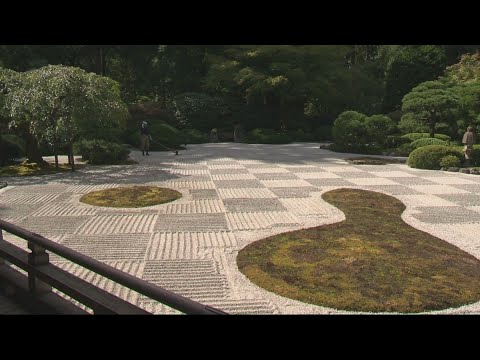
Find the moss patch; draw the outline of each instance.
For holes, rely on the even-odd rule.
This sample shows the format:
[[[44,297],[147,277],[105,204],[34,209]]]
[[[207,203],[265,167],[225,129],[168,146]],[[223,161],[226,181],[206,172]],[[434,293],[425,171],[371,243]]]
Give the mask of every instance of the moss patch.
[[[134,208],[150,206],[161,204],[173,201],[180,198],[183,195],[179,192],[171,189],[152,186],[134,186],[130,187],[126,187],[114,188],[91,192],[81,197],[79,201],[92,205],[108,207],[113,207]]]
[[[370,191],[347,189],[339,189],[324,193],[323,198],[344,212],[347,219],[343,222],[280,234],[252,243],[240,251],[237,259],[239,269],[254,283],[277,294],[305,302],[337,309],[372,312],[394,312],[411,313],[456,307],[480,300],[480,260],[452,245],[406,224],[400,217],[405,208],[402,202],[390,196]]]
[[[59,168],[57,170],[54,164],[46,163],[41,165],[36,163],[23,162],[23,163],[1,167],[0,168],[0,177],[5,176],[29,176],[50,174],[54,173],[71,171],[71,166],[67,164],[59,164]],[[84,167],[86,165],[80,164],[75,164],[75,169],[79,169]]]
[[[357,157],[355,158],[350,158],[346,159],[346,161],[355,165],[384,165],[392,163],[405,163],[405,161],[404,160],[392,159],[387,159],[371,157]]]

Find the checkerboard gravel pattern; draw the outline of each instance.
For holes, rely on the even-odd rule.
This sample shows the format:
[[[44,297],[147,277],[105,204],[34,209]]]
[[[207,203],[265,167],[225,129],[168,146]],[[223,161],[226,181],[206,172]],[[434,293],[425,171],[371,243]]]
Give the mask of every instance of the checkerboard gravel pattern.
[[[234,314],[319,314],[348,312],[306,304],[276,295],[258,287],[238,271],[235,260],[239,250],[251,242],[283,232],[342,221],[343,213],[320,198],[324,192],[343,187],[371,190],[394,196],[404,202],[407,208],[402,217],[409,224],[451,243],[480,259],[480,176],[456,173],[412,169],[400,164],[372,166],[352,165],[343,160],[352,154],[339,154],[319,149],[319,144],[299,143],[286,145],[211,144],[191,145],[177,156],[170,153],[154,152],[148,158],[135,151],[130,155],[140,164],[127,166],[91,166],[71,174],[58,174],[9,180],[9,186],[0,190],[0,218],[15,223],[99,260],[173,291]],[[78,202],[86,192],[134,184],[171,187],[181,192],[183,197],[175,202],[139,209],[121,209],[96,207]],[[172,314],[176,311],[113,283],[53,254],[50,260],[63,268],[108,290],[133,303],[157,314]],[[434,313],[480,313],[480,302],[455,309],[446,309]],[[10,235],[5,235],[6,239],[25,248],[25,243]]]

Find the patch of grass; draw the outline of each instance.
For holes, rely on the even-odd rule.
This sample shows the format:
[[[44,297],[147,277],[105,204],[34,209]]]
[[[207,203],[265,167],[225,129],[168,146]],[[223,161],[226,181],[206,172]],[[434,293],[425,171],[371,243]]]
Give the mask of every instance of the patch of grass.
[[[173,201],[180,198],[183,195],[179,192],[171,189],[152,186],[134,186],[130,187],[126,187],[114,188],[91,192],[81,197],[79,201],[92,205],[108,207],[113,207],[134,208],[150,206],[161,204]]]
[[[59,169],[56,169],[54,164],[47,163],[43,164],[31,163],[25,161],[21,163],[17,164],[0,167],[0,177],[23,176],[29,176],[50,174],[54,173],[71,171],[70,165],[66,164],[59,164]],[[86,165],[80,164],[75,164],[75,169],[79,169],[84,167]]]
[[[312,304],[351,311],[412,313],[456,307],[480,300],[480,260],[454,246],[431,235],[411,227],[400,218],[405,208],[402,202],[392,197],[376,192],[352,189],[337,189],[323,194],[324,199],[344,212],[347,219],[343,222],[280,234],[252,243],[239,252],[237,260],[239,269],[255,284],[280,295]]]
[[[357,157],[355,158],[351,158],[345,159],[346,161],[355,165],[383,165],[393,163],[405,163],[405,161],[403,160],[393,159],[389,159],[370,157]]]

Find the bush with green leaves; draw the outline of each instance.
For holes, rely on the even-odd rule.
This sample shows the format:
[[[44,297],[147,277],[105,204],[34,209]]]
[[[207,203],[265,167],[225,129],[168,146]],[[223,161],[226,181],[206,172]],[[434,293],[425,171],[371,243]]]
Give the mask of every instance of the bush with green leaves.
[[[419,139],[424,138],[429,138],[430,136],[430,134],[425,132],[421,133],[409,133],[402,136],[402,137],[407,139],[411,141],[412,142]],[[447,142],[451,140],[451,137],[447,135],[443,134],[436,134],[435,133],[434,138],[442,140]]]
[[[457,156],[451,155],[447,155],[442,158],[441,159],[439,165],[444,168],[456,167],[460,167],[461,165],[461,161]]]
[[[457,148],[447,146],[439,145],[428,145],[416,149],[411,152],[408,158],[407,163],[410,167],[422,169],[428,169],[437,170],[441,168],[440,162],[443,157],[450,155],[457,157],[461,161],[463,157],[462,152]]]
[[[208,131],[212,128],[221,126],[223,117],[229,112],[226,105],[221,98],[215,97],[205,93],[188,92],[177,95],[169,102],[168,106],[169,110],[173,113],[176,120],[175,126],[179,128],[191,127],[203,131]]]
[[[315,133],[307,132],[306,132],[302,129],[298,129],[294,131],[288,131],[287,134],[289,138],[293,141],[300,142],[307,142],[314,141],[316,140],[315,135]]]
[[[196,129],[183,129],[181,132],[183,136],[184,136],[186,140],[186,144],[196,144],[207,143],[209,139],[208,140],[208,136],[204,133],[203,133]]]
[[[397,127],[394,121],[388,117],[384,115],[374,115],[365,119],[365,123],[367,131],[367,135],[369,143],[374,143],[380,146],[385,146],[387,136],[391,135],[397,131]]]
[[[2,166],[7,162],[15,159],[24,156],[25,152],[25,144],[23,140],[17,136],[10,134],[0,135],[0,166]]]
[[[420,139],[413,141],[410,145],[410,147],[412,151],[423,146],[432,145],[442,145],[447,146],[449,145],[447,141],[442,140],[438,138],[420,138]]]
[[[335,121],[333,126],[332,133],[336,149],[355,150],[360,147],[361,149],[367,142],[367,130],[365,124],[366,117],[365,115],[355,111],[346,111],[339,115]]]
[[[93,140],[83,140],[74,144],[74,152],[81,155],[83,160],[87,161],[91,164],[103,165],[112,164],[120,164],[125,162],[128,158],[129,151],[124,145],[104,141],[104,140],[95,139]]]
[[[335,120],[333,130],[333,136],[335,144],[334,148],[341,151],[347,151],[360,152],[372,154],[379,152],[386,146],[387,137],[396,132],[396,125],[391,119],[384,115],[374,115],[370,117],[355,111],[345,111]]]
[[[279,133],[271,129],[255,129],[248,133],[245,139],[245,143],[266,144],[283,144],[290,143],[291,141],[287,134],[283,133]]]
[[[398,148],[403,145],[405,144],[409,144],[411,143],[410,139],[397,135],[390,135],[385,138],[385,142],[384,143],[386,148]]]

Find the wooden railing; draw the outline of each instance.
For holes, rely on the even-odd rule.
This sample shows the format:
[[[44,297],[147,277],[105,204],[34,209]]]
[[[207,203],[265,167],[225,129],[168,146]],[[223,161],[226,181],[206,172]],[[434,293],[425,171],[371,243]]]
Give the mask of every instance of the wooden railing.
[[[197,302],[150,283],[91,258],[37,234],[0,219],[0,283],[8,284],[9,289],[17,294],[20,301],[38,304],[38,311],[42,313],[88,314],[72,302],[52,292],[52,287],[83,304],[93,310],[94,314],[150,314],[150,313],[93,285],[62,269],[49,262],[49,256],[47,250],[128,288],[179,311],[188,314],[197,315],[226,314],[225,312]],[[27,241],[30,253],[4,240],[2,230],[19,237]],[[5,260],[27,272],[28,277],[6,264]]]

